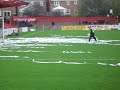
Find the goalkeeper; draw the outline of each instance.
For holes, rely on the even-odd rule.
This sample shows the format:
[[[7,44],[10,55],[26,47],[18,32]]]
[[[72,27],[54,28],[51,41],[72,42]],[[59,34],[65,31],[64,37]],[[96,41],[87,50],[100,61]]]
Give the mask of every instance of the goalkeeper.
[[[96,41],[98,40],[96,39],[94,31],[89,27],[90,31],[89,41],[89,43],[92,38]]]

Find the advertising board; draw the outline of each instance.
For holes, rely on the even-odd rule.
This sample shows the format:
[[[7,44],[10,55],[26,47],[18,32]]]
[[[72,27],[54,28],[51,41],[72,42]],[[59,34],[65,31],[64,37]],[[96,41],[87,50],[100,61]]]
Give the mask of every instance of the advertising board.
[[[62,26],[62,30],[89,30],[88,26],[89,27],[90,27],[94,30],[118,30],[119,29],[120,31],[120,25],[82,25],[78,26]]]
[[[62,26],[62,30],[87,30],[87,26],[83,25],[79,26]]]

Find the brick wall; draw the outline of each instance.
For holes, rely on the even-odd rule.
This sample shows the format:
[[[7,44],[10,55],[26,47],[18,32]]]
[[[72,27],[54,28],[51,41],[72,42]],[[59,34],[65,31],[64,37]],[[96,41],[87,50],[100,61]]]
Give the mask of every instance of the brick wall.
[[[59,2],[59,4],[62,8],[63,7],[67,9],[70,9],[71,12],[70,15],[74,15],[75,13],[74,14],[75,9],[78,9],[76,7],[78,6],[74,5],[74,1],[70,1],[70,3],[71,4],[67,5],[67,2],[62,0],[62,1]],[[51,1],[51,10],[56,7],[58,7],[54,5],[54,1]]]

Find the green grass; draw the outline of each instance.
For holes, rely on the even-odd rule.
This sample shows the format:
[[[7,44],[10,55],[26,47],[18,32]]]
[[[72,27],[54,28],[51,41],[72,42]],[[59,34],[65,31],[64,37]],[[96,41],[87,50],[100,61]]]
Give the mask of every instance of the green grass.
[[[13,46],[6,47],[9,49],[5,51],[0,50],[0,56],[21,56],[18,58],[0,58],[0,90],[119,90],[120,86],[120,78],[119,80],[120,74],[120,67],[118,66],[113,67],[108,65],[104,66],[96,64],[98,63],[96,62],[101,62],[110,64],[113,63],[113,64],[120,63],[120,45],[95,44],[89,44],[73,43],[75,44],[69,43],[38,43],[41,44],[54,45],[52,46],[43,46],[46,48],[31,48],[27,46],[25,46],[18,48]],[[18,36],[13,36],[8,38],[23,38],[48,37],[52,37],[57,35],[66,37],[69,36],[86,36],[90,32],[88,31],[37,31],[35,32],[23,33]],[[94,32],[99,40],[120,40],[120,31],[115,30],[111,31],[98,31],[100,30]],[[86,62],[91,64],[74,65],[70,64],[71,65],[61,64],[46,64],[34,63],[33,64],[32,59],[34,59],[38,61],[55,61],[60,60],[70,62]],[[81,54],[80,53],[76,54],[70,53],[64,54],[63,51],[81,51],[85,52],[89,51],[93,53],[89,53]],[[15,52],[19,50],[32,50],[43,51],[41,52]],[[111,44],[120,44],[120,42],[111,42]],[[30,58],[23,58],[24,56],[28,56]],[[6,46],[4,46],[0,48],[5,48]],[[8,50],[11,50],[13,52],[10,52]]]

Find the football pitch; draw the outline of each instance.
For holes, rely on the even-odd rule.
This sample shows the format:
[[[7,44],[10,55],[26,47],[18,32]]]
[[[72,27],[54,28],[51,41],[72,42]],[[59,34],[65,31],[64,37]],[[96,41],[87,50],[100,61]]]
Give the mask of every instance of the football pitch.
[[[95,31],[95,35],[96,35],[98,39],[99,40],[95,42],[93,38],[89,43],[88,39],[89,37],[88,35],[89,31],[63,31],[55,30],[53,31],[39,31],[23,33],[17,36],[11,36],[6,38],[4,42],[0,41],[0,90],[119,90],[120,88],[120,35],[120,31],[118,30],[104,30],[106,31],[101,30]]]

